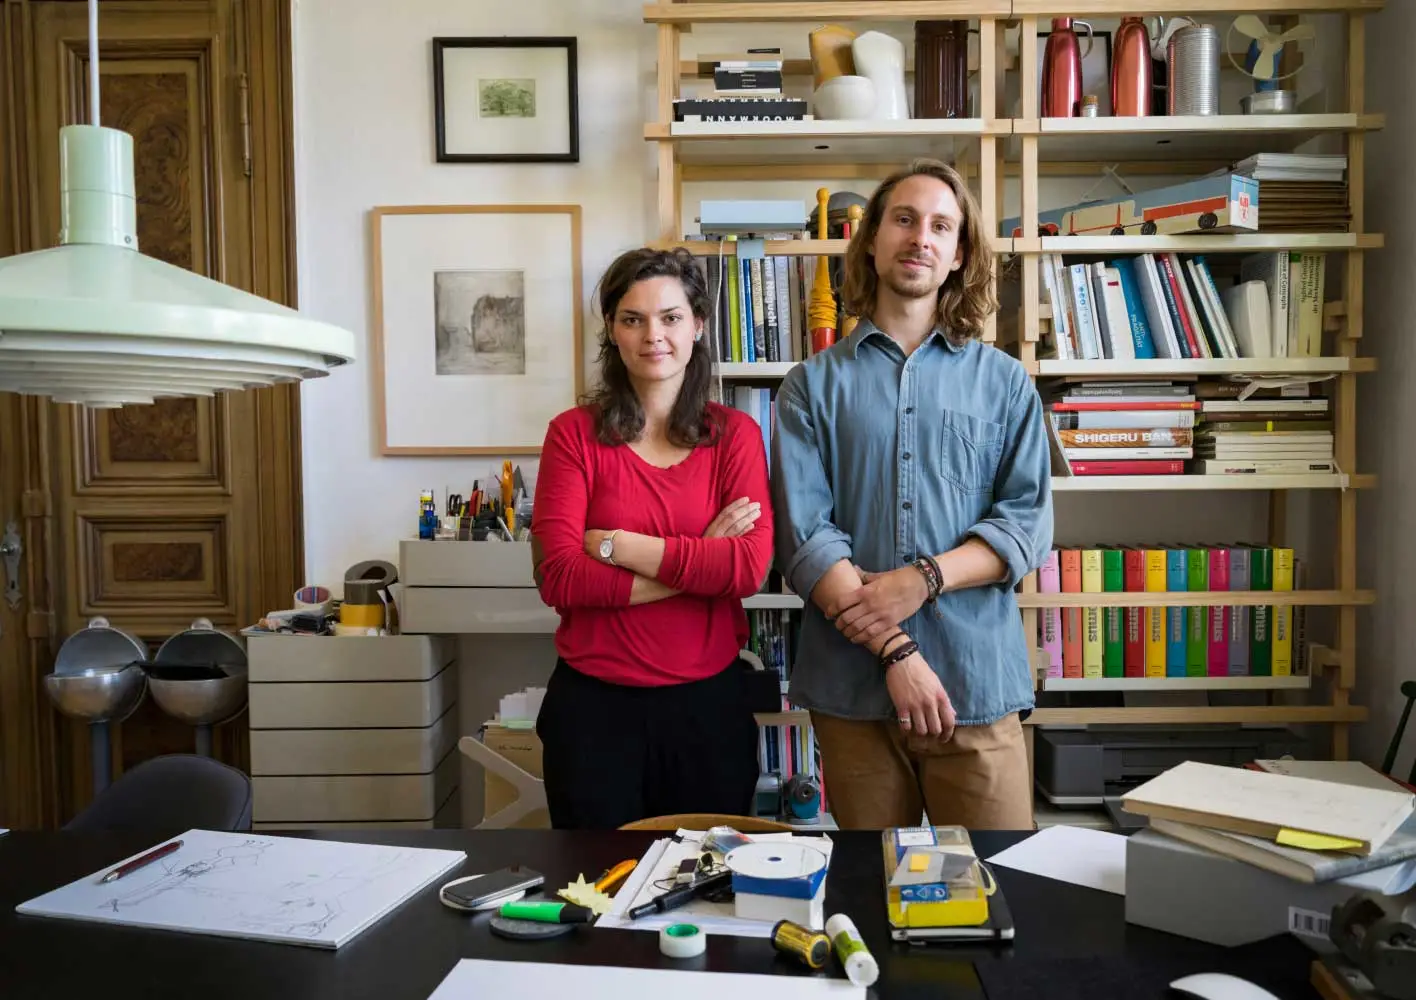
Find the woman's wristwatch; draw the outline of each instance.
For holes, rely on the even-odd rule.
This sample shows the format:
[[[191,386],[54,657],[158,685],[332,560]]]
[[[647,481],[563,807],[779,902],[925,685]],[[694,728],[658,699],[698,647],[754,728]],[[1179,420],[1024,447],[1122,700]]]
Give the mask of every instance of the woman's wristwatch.
[[[621,529],[615,529],[603,538],[599,545],[599,557],[612,565],[616,565],[613,558],[614,538]]]

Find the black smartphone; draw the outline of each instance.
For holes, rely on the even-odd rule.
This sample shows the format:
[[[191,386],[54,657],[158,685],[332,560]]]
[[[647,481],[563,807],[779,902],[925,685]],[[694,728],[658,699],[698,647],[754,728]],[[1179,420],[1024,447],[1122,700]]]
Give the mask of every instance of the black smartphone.
[[[536,889],[545,883],[543,874],[523,866],[511,866],[456,885],[444,888],[441,894],[451,902],[458,906],[472,909],[518,891]]]

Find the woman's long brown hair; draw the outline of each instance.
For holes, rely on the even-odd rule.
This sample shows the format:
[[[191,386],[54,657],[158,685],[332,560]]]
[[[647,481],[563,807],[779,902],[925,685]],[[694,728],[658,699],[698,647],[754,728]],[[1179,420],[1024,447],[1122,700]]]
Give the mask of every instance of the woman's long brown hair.
[[[613,445],[636,441],[644,431],[644,411],[631,383],[627,369],[612,338],[614,319],[620,301],[637,282],[656,277],[669,277],[679,280],[694,318],[701,323],[707,322],[711,304],[705,273],[686,249],[660,250],[645,247],[625,252],[610,265],[600,283],[599,310],[603,322],[598,359],[601,384],[584,399],[596,408],[596,435],[602,443]],[[677,447],[696,447],[714,442],[720,429],[708,407],[712,364],[707,341],[701,338],[693,343],[691,355],[666,428],[668,440]]]
[[[910,177],[922,175],[936,178],[950,187],[963,213],[959,244],[962,255],[961,268],[950,273],[939,292],[937,314],[940,328],[953,339],[964,340],[981,336],[987,317],[998,308],[992,277],[993,252],[991,242],[982,225],[982,213],[962,177],[954,168],[941,161],[921,158],[885,178],[870,196],[858,231],[853,235],[846,254],[841,294],[843,308],[851,316],[868,317],[874,307],[879,281],[870,247],[879,229],[890,194],[897,185]]]

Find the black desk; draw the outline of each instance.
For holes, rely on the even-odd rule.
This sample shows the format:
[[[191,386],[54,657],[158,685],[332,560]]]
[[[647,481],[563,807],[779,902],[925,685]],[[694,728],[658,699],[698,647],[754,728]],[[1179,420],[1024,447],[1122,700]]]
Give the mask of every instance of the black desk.
[[[77,998],[311,1000],[426,1000],[457,961],[463,957],[801,975],[812,974],[777,954],[764,939],[711,938],[705,957],[678,963],[659,955],[656,933],[582,928],[565,937],[536,943],[507,941],[490,935],[486,915],[461,915],[443,906],[429,888],[337,951],[20,916],[13,911],[19,903],[143,850],[161,836],[102,837],[59,833],[14,832],[0,838],[0,997],[10,1000]],[[1251,976],[1285,1000],[1317,1000],[1307,981],[1311,954],[1294,938],[1276,938],[1254,948],[1226,950],[1125,924],[1122,897],[1003,869],[995,869],[1018,926],[1016,942],[1000,947],[908,946],[890,941],[886,927],[878,833],[838,832],[828,884],[827,912],[849,912],[882,968],[874,993],[881,998],[984,998],[982,981],[998,985],[987,1000],[1012,1000],[1024,996],[1110,1000],[1163,996],[1163,984],[1175,975],[1196,971],[1228,971]],[[589,880],[623,858],[641,856],[655,834],[626,832],[580,835],[549,831],[448,831],[344,833],[343,839],[465,850],[469,861],[450,877],[524,863],[544,872],[551,892],[583,873]],[[975,846],[984,858],[1026,834],[975,833]],[[1128,967],[1134,974],[1118,985],[1117,972]],[[1007,991],[998,976],[1016,977]]]

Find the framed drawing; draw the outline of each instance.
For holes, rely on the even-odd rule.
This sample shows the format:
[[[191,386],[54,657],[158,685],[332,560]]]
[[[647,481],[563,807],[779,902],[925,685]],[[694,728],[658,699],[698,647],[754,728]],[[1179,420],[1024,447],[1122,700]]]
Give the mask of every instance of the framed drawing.
[[[371,209],[372,251],[372,356],[375,375],[375,413],[382,455],[538,454],[551,417],[575,405],[583,389],[581,218],[579,205],[468,205],[464,206],[388,206]]]
[[[576,39],[572,37],[467,37],[433,39],[436,158],[438,162],[579,162]]]

